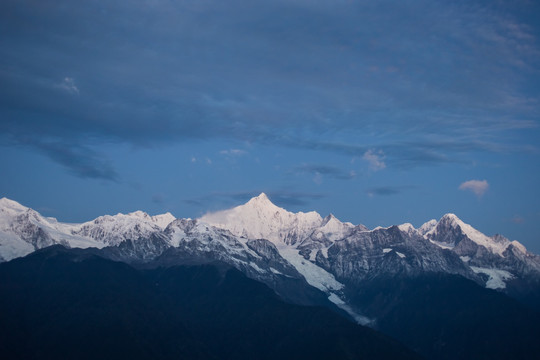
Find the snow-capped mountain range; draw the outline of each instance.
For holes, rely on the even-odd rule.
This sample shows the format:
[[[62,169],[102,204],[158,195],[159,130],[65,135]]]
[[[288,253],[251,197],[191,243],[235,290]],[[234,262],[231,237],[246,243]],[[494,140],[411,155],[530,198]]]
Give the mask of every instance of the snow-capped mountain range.
[[[348,289],[361,286],[362,282],[385,276],[413,276],[430,272],[460,275],[489,288],[505,291],[514,282],[531,278],[540,278],[540,256],[528,252],[522,244],[497,235],[490,237],[481,233],[452,214],[446,214],[439,220],[430,220],[417,229],[410,224],[369,229],[364,226],[340,221],[332,215],[324,217],[315,212],[293,213],[277,206],[263,193],[244,204],[231,209],[208,214],[198,219],[176,219],[170,213],[154,216],[138,211],[128,214],[106,215],[82,224],[62,223],[53,218],[41,216],[38,212],[6,198],[0,199],[0,262],[24,256],[38,249],[57,244],[74,248],[97,248],[111,258],[122,261],[141,264],[149,263],[170,264],[221,261],[238,268],[250,277],[264,282],[284,297],[302,302],[299,293],[292,290],[291,281],[305,285],[302,296],[312,296],[307,287],[314,287],[313,296],[321,294],[361,323],[369,322],[349,300]]]

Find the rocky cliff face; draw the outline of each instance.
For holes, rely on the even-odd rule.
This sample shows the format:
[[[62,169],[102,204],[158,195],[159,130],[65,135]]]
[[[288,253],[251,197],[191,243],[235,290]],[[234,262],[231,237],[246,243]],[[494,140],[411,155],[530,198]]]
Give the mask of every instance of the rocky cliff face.
[[[327,251],[327,257],[322,251],[317,260],[318,264],[326,268],[338,278],[348,282],[358,283],[381,275],[415,275],[427,272],[440,272],[452,274],[458,274],[473,279],[478,278],[457,255],[451,251],[439,247],[427,241],[417,233],[409,233],[401,230],[396,225],[386,229],[379,229],[371,231],[355,231],[347,237],[334,243]]]

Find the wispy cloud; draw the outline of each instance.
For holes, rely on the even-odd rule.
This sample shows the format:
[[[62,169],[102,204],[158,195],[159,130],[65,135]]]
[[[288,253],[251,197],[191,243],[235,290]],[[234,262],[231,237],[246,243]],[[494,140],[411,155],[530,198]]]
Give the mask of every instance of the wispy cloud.
[[[338,167],[320,164],[304,164],[293,168],[291,172],[295,174],[309,174],[314,175],[316,180],[322,180],[321,177],[325,176],[336,179],[343,180],[348,180],[352,179],[356,177],[356,172],[353,170],[346,171]]]
[[[489,188],[489,183],[485,180],[471,180],[463,182],[459,187],[459,190],[466,191],[470,191],[474,193],[477,197],[482,197],[486,192]]]
[[[363,154],[362,159],[363,159],[368,162],[369,166],[369,169],[373,171],[379,171],[387,167],[385,163],[384,160],[385,157],[383,152],[379,150],[380,151],[377,151],[370,149]]]
[[[48,157],[62,166],[69,172],[75,176],[81,178],[105,180],[115,182],[120,181],[120,176],[106,154],[96,151],[92,148],[87,146],[81,145],[75,142],[68,142],[61,139],[41,138],[36,138],[29,136],[20,138],[16,138],[0,135],[0,145],[5,145],[13,147],[21,147],[32,150],[35,150]]]
[[[53,159],[65,167],[71,172],[78,177],[84,178],[108,180],[113,181],[118,181],[118,175],[116,171],[113,167],[102,155],[97,153],[89,148],[77,145],[68,145],[65,143],[55,143],[46,142],[36,145],[41,150]]]
[[[387,196],[396,195],[401,193],[414,187],[412,186],[378,186],[380,187],[376,187],[370,188],[366,190],[366,194],[371,197],[378,196]]]
[[[239,156],[247,154],[247,151],[240,149],[229,149],[227,150],[221,150],[220,153],[221,155],[230,156]]]
[[[65,77],[61,83],[57,85],[60,88],[71,94],[74,94],[79,95],[79,90],[75,83],[74,79],[70,77]]]
[[[73,175],[80,178],[105,180],[115,182],[120,181],[120,176],[106,154],[96,151],[90,147],[59,139],[42,138],[26,137],[18,139],[0,136],[0,144],[4,143],[5,145],[33,149],[49,157],[62,166]]]

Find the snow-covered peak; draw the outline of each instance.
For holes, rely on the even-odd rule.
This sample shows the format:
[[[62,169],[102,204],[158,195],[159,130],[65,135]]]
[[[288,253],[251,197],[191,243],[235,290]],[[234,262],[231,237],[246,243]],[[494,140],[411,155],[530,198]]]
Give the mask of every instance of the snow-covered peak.
[[[27,223],[43,227],[49,227],[58,230],[58,228],[69,226],[69,224],[60,224],[55,218],[49,217],[45,217],[33,209],[26,207],[15,201],[3,197],[0,201],[0,229],[4,229],[8,227],[13,227],[13,222],[15,221],[19,224]]]
[[[251,198],[248,202],[248,203],[255,204],[261,204],[274,205],[270,200],[267,195],[263,192],[258,195],[258,196]]]
[[[333,222],[340,221],[331,213],[325,217],[322,222],[321,226],[325,226],[326,224],[330,222]]]
[[[461,225],[467,225],[461,221],[455,214],[449,213],[442,216],[439,220],[440,221],[432,220],[422,225],[421,229],[428,230],[423,235],[432,236],[437,234],[440,232],[446,232],[447,229],[455,229],[460,228],[462,232],[465,232],[466,227],[461,227]]]
[[[8,211],[12,213],[20,213],[30,209],[26,207],[15,201],[9,199],[5,197],[4,197],[0,199],[0,211],[6,212]]]
[[[153,233],[161,232],[164,228],[156,223],[152,217],[141,211],[125,214],[120,213],[114,216],[108,215],[100,216],[92,221],[81,224],[73,233],[79,235],[91,238],[97,241],[111,245],[117,245],[126,240],[136,240],[143,237],[147,237]]]
[[[168,213],[152,216],[152,221],[157,225],[163,229],[164,229],[172,222],[177,219],[169,212],[166,212]]]
[[[103,244],[88,238],[76,235],[73,232],[81,225],[75,224],[60,223],[54,218],[44,217],[36,211],[6,198],[0,199],[0,261],[6,261],[18,257],[23,256],[37,249],[56,244],[60,244],[83,248],[92,247],[103,248]]]
[[[15,201],[3,197],[0,201],[0,229],[5,229],[12,228],[15,221],[18,225],[26,224],[30,224],[44,226],[53,226],[57,223],[56,219],[44,217],[36,211],[30,208],[26,207]]]
[[[137,210],[137,211],[129,213],[126,215],[135,218],[143,219],[145,220],[149,220],[151,219],[150,215],[145,212],[141,211],[142,210]],[[122,215],[124,214],[119,213],[118,215]]]
[[[425,234],[428,238],[432,237],[439,232],[446,232],[450,228],[455,230],[460,229],[462,233],[475,243],[486,248],[492,252],[501,256],[511,242],[503,237],[489,237],[474,228],[468,224],[465,223],[454,214],[449,213],[444,215],[433,229]]]
[[[328,215],[322,220],[321,227],[325,227],[327,226],[331,228],[332,227],[340,227],[345,226],[348,228],[353,228],[355,225],[349,222],[343,222],[341,221],[331,213]]]
[[[527,252],[526,247],[518,241],[515,240],[511,242],[511,246],[512,245],[517,249],[524,254],[528,253]]]
[[[241,206],[251,210],[256,211],[262,214],[267,213],[282,212],[280,213],[288,212],[284,209],[279,207],[272,202],[265,193],[261,193],[261,194],[255,197],[251,198],[248,202]]]
[[[446,214],[445,214],[441,217],[441,221],[444,220],[456,222],[461,222],[461,219],[456,215],[452,213],[448,213]]]
[[[438,221],[436,219],[432,219],[422,225],[418,230],[419,233],[423,235],[424,235],[434,229],[437,225]]]
[[[330,214],[323,219],[321,225],[315,232],[322,234],[327,239],[331,241],[335,241],[343,238],[353,230],[354,226],[352,223],[346,222],[342,222],[338,219],[332,214]]]
[[[165,229],[170,223],[176,219],[172,214],[168,212],[163,214],[152,216],[147,213],[140,210],[138,210],[125,215],[120,213],[116,216],[121,217],[125,216],[153,223],[160,227],[161,229]]]
[[[405,224],[398,225],[399,230],[405,233],[412,233],[416,231],[416,230],[412,224],[410,223],[403,223]]]
[[[263,238],[271,241],[277,244],[285,242],[292,244],[306,236],[315,228],[321,225],[322,221],[322,217],[316,212],[311,212],[305,213],[301,212],[295,213],[290,212],[273,204],[265,194],[261,193],[260,195],[249,200],[246,204],[230,209],[207,214],[199,219],[202,222],[231,231],[235,235],[254,239]]]
[[[442,216],[437,223],[429,232],[431,233],[435,233],[442,227],[448,228],[447,227],[453,228],[462,227],[460,228],[464,231],[466,230],[460,225],[466,225],[458,216],[452,213],[447,213]]]

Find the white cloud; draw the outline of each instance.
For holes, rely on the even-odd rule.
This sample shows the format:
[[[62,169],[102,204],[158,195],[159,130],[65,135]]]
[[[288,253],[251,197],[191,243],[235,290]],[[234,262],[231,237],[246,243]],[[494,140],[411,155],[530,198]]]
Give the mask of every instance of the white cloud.
[[[65,77],[62,82],[58,85],[58,87],[72,94],[79,94],[79,90],[75,83],[74,79],[70,77]]]
[[[381,151],[375,151],[371,149],[367,151],[363,155],[362,159],[368,162],[370,170],[374,171],[378,171],[384,169],[386,166],[384,159],[385,157],[383,152]]]
[[[459,190],[467,191],[471,191],[479,197],[483,196],[486,191],[487,191],[489,187],[489,183],[485,180],[471,180],[463,182],[459,187]]]
[[[228,156],[238,156],[246,154],[247,152],[243,150],[239,149],[231,149],[227,150],[222,150],[221,149],[220,154]]]

